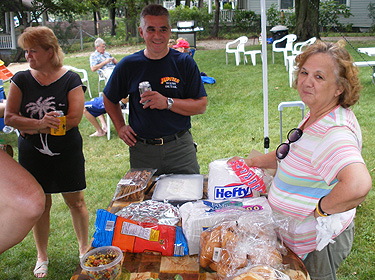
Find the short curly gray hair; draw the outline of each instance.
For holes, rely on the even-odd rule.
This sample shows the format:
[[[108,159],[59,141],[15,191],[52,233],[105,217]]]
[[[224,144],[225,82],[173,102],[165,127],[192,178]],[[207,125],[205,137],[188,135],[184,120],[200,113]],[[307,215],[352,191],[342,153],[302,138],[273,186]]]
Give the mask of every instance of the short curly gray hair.
[[[96,46],[94,47],[99,47],[100,45],[105,44],[105,41],[103,39],[99,38],[98,37],[95,41],[94,45]]]

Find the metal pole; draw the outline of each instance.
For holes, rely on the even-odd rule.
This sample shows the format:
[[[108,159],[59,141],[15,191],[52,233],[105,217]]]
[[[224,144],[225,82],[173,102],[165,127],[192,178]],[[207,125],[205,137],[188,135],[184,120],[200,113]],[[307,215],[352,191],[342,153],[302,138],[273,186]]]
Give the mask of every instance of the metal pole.
[[[265,153],[268,153],[269,143],[269,138],[268,115],[268,81],[267,64],[268,66],[267,59],[267,42],[266,19],[266,13],[265,0],[260,0],[261,8],[261,22],[262,44],[262,59],[263,81],[263,99],[264,121],[264,143]]]
[[[82,29],[82,25],[80,25],[80,38],[81,46],[81,50],[83,50],[83,38]]]

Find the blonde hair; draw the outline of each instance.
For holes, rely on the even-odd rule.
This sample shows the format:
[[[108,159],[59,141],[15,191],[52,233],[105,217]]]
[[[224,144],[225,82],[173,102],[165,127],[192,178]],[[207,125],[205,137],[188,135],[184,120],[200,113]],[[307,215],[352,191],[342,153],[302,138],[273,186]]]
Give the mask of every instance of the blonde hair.
[[[39,26],[35,27],[29,27],[25,29],[23,33],[19,36],[18,40],[18,44],[21,48],[25,49],[29,47],[39,46],[46,50],[53,49],[53,56],[51,60],[51,64],[55,67],[62,67],[63,65],[64,53],[59,45],[58,40],[53,31],[49,28],[45,26]]]
[[[292,87],[297,88],[298,80],[298,74],[306,61],[310,56],[318,53],[322,53],[330,55],[334,62],[334,71],[336,78],[336,83],[344,89],[342,94],[339,96],[339,100],[338,102],[342,107],[347,108],[355,104],[359,99],[362,87],[358,77],[358,67],[353,65],[353,59],[345,48],[345,41],[341,40],[336,43],[324,42],[318,40],[310,46],[302,53],[296,57],[296,71],[297,75]]]

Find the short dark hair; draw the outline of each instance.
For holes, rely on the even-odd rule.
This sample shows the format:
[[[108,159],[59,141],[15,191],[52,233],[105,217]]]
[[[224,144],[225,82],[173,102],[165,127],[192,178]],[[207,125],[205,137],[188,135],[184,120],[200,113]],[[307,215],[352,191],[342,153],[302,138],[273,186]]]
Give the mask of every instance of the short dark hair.
[[[170,15],[168,10],[162,6],[157,4],[149,4],[143,8],[140,14],[140,25],[142,28],[144,24],[144,20],[145,16],[149,15],[154,16],[167,16],[169,25],[170,25]]]

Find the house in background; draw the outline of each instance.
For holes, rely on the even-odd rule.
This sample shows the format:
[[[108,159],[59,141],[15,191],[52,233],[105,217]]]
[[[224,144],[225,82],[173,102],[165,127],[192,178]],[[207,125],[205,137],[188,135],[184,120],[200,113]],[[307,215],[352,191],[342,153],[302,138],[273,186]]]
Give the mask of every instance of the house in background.
[[[369,15],[368,5],[375,2],[374,0],[335,0],[340,4],[345,4],[350,8],[350,12],[354,15],[349,18],[340,18],[340,22],[345,25],[349,24],[353,24],[353,28],[357,28],[361,31],[366,31],[372,26],[372,21]],[[265,0],[266,10],[270,8],[272,4],[276,4],[280,10],[294,10],[295,4],[295,0]],[[238,9],[251,10],[258,14],[261,14],[260,0],[238,0]],[[302,0],[305,1],[310,1],[308,0]]]

